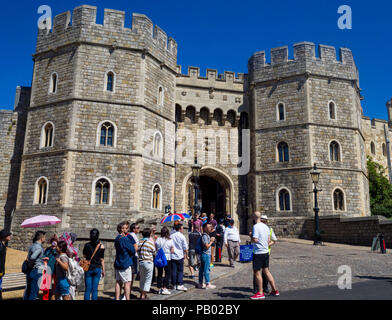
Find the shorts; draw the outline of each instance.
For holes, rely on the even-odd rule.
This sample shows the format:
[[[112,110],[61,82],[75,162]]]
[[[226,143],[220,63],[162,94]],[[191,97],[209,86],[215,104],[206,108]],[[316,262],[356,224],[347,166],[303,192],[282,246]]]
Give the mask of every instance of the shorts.
[[[189,266],[193,267],[197,267],[195,266],[200,265],[200,255],[196,254],[195,250],[194,249],[190,249],[192,250],[189,250]]]
[[[253,254],[253,269],[254,271],[258,271],[264,268],[268,268],[269,266],[269,254],[267,253],[263,254]]]
[[[57,284],[55,289],[55,293],[59,294],[62,296],[66,296],[70,294],[70,285],[67,279],[68,278],[62,277],[61,278],[57,278]]]
[[[137,274],[138,272],[138,257],[136,256],[132,256],[133,265],[132,266],[132,274]]]
[[[116,280],[122,282],[122,283],[131,282],[132,280],[132,274],[133,274],[132,270],[132,266],[131,266],[126,269],[120,270],[122,269],[115,269],[115,276]]]

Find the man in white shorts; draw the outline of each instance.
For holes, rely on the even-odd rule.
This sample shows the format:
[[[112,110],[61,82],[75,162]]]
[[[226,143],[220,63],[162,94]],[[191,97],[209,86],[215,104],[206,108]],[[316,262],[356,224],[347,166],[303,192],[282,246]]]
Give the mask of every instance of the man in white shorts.
[[[116,238],[115,241],[116,256],[114,264],[116,280],[116,284],[115,291],[116,300],[120,300],[121,287],[124,283],[125,295],[126,300],[130,300],[131,289],[132,275],[132,267],[133,261],[132,257],[134,256],[136,251],[132,242],[127,236],[129,225],[127,222],[122,222],[116,227],[119,234]]]

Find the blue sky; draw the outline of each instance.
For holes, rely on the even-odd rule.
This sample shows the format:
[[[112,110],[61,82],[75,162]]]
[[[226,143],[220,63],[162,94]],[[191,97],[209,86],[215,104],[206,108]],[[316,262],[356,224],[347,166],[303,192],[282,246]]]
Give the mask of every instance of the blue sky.
[[[268,61],[270,48],[289,45],[289,58],[293,56],[292,44],[299,42],[306,41],[351,49],[359,71],[362,94],[366,99],[361,102],[366,116],[387,119],[386,101],[392,97],[392,59],[392,27],[389,19],[392,9],[392,2],[388,1],[304,0],[291,1],[285,0],[227,1],[205,0],[191,1],[159,0],[127,1],[123,0],[101,1],[86,0],[80,1],[25,0],[2,3],[0,26],[2,33],[2,50],[0,50],[0,66],[6,76],[0,77],[0,109],[9,109],[13,107],[15,89],[17,85],[30,86],[33,68],[32,54],[35,50],[38,14],[37,10],[40,5],[50,5],[53,16],[83,4],[98,6],[97,23],[102,23],[104,7],[126,11],[126,26],[131,27],[131,12],[144,13],[179,44],[178,61],[186,71],[188,66],[199,66],[203,76],[206,68],[217,69],[220,73],[224,71],[247,72],[247,61],[254,51],[266,50]],[[340,15],[336,12],[341,5],[349,5],[352,9],[352,30],[340,30],[336,24]]]

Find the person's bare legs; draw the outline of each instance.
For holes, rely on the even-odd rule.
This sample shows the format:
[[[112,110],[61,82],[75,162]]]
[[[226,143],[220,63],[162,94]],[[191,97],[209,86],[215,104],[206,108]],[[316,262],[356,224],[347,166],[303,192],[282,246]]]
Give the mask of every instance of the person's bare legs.
[[[130,300],[131,292],[131,282],[126,282],[124,286],[126,300]]]
[[[256,278],[256,282],[258,287],[258,293],[262,294],[261,293],[263,292],[262,289],[263,288],[262,281],[261,271],[259,269],[258,271],[254,271],[254,274]]]
[[[69,295],[65,295],[67,296],[63,296],[63,300],[71,300],[71,296]]]
[[[189,269],[192,276],[194,275],[194,270],[192,266],[190,265],[189,264]]]
[[[268,280],[268,281],[271,285],[273,291],[276,291],[277,290],[274,279],[272,275],[269,270],[269,268],[264,268],[262,269]]]
[[[116,280],[115,292],[115,296],[116,300],[120,300],[121,289],[122,283],[123,282],[117,281]]]

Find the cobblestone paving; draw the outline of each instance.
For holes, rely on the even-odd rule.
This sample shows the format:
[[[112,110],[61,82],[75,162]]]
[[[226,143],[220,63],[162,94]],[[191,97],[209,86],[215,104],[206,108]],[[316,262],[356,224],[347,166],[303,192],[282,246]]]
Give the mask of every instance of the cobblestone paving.
[[[386,254],[373,253],[362,247],[334,245],[320,246],[314,246],[308,241],[297,243],[291,241],[279,241],[272,249],[270,264],[270,269],[274,277],[282,299],[285,292],[289,292],[306,289],[330,286],[337,287],[337,281],[342,274],[337,273],[339,266],[346,265],[351,267],[352,273],[352,283],[362,283],[370,280],[383,279],[392,280],[392,255],[390,251]],[[229,263],[225,259],[223,265],[214,267],[211,272],[212,283],[218,287],[212,290],[195,289],[194,285],[198,279],[192,280],[185,276],[185,283],[189,290],[185,293],[172,290],[172,295],[164,296],[150,293],[149,297],[154,300],[197,300],[248,299],[253,293],[253,276],[251,263],[236,263],[235,269],[224,265]],[[114,292],[107,292],[100,298],[114,298]],[[136,298],[135,293],[133,290],[133,298]],[[186,276],[189,268],[186,268]],[[154,292],[156,287],[152,286]],[[226,249],[223,254],[226,255]]]
[[[338,274],[338,267],[342,265],[347,265],[351,267],[353,279],[353,284],[375,279],[383,278],[392,280],[392,254],[381,254],[368,251],[359,250],[354,247],[339,248],[326,246],[315,246],[307,244],[302,244],[286,242],[280,242],[273,248],[271,256],[270,268],[283,299],[285,292],[304,289],[328,286],[337,286],[338,278],[343,274]],[[251,263],[247,263],[239,267],[236,273],[226,277],[221,277],[213,283],[218,287],[214,290],[206,290],[194,289],[175,297],[175,299],[182,300],[188,300],[205,299],[209,300],[228,299],[248,299],[252,294],[253,280]]]

